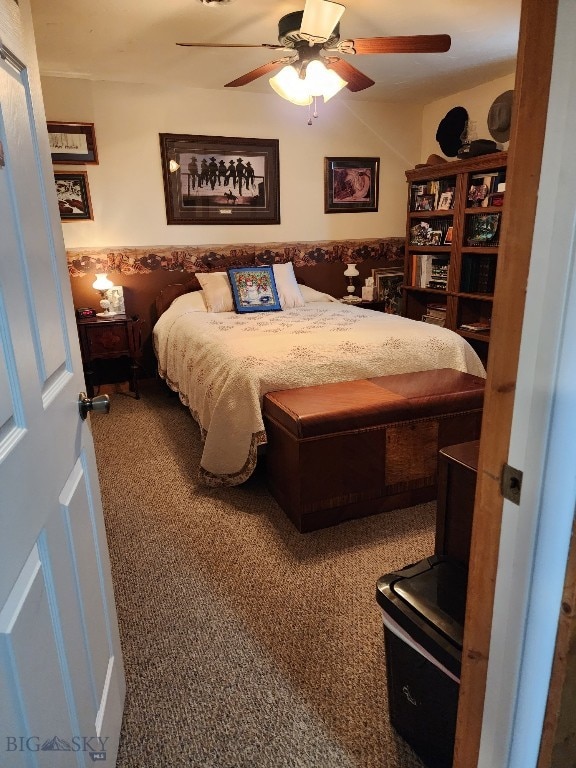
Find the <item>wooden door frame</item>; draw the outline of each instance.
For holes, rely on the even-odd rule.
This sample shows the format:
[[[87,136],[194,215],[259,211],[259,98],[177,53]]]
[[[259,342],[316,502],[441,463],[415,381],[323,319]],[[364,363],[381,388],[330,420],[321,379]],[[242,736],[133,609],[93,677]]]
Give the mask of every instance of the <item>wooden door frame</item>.
[[[488,665],[503,504],[500,486],[501,471],[508,458],[525,299],[532,246],[555,38],[558,0],[523,0],[522,5],[511,136],[507,172],[506,206],[501,235],[490,347],[471,548],[467,607],[462,658],[462,669],[454,761],[454,768],[470,768],[478,763]]]

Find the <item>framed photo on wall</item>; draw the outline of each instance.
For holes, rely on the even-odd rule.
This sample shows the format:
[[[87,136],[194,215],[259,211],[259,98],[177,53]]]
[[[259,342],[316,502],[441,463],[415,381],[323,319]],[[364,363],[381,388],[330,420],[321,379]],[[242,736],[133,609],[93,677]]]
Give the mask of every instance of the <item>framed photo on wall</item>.
[[[94,127],[93,123],[76,123],[48,122],[47,127],[52,160],[53,164],[98,164],[98,159]]]
[[[374,212],[378,210],[379,174],[379,158],[361,157],[351,157],[345,158],[325,157],[325,213],[339,213]]]
[[[160,145],[167,223],[173,224],[280,224],[279,163],[279,142],[275,139],[262,139],[170,134],[160,134]]]
[[[59,209],[61,221],[66,221],[89,220],[93,219],[89,190],[87,172],[83,171],[72,172],[56,171],[54,174]]]

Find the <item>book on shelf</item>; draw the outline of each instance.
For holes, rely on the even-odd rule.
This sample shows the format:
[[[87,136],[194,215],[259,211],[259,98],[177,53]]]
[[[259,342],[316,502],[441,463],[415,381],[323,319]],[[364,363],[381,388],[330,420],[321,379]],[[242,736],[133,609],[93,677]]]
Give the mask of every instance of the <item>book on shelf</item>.
[[[449,269],[449,257],[444,257],[434,256],[432,260],[431,277],[426,287],[444,290],[448,289],[447,288]]]
[[[464,323],[459,326],[459,329],[471,332],[485,332],[490,330],[491,326],[490,321],[478,321],[476,322]]]
[[[438,304],[428,304],[426,307],[426,315],[430,317],[441,319],[445,319],[446,317],[447,308],[446,305]]]
[[[460,289],[462,293],[483,293],[490,294],[494,292],[496,272],[496,260],[493,256],[486,254],[474,255],[476,254],[465,254],[462,261]]]
[[[428,314],[422,315],[422,321],[427,323],[436,325],[441,327],[445,327],[445,317],[441,318]]]

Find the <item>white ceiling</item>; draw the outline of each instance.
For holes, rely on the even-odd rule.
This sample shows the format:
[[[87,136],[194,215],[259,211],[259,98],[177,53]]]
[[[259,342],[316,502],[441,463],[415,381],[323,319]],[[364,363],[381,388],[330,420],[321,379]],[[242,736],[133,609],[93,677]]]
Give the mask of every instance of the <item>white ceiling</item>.
[[[198,0],[31,0],[40,68],[43,75],[72,76],[96,80],[161,83],[179,86],[214,89],[267,62],[281,58],[283,53],[262,48],[246,49],[197,49],[176,47],[175,42],[247,43],[277,43],[279,17],[304,7],[304,0],[236,0],[224,6],[205,6]],[[348,98],[403,102],[428,102],[514,72],[521,0],[341,0],[347,7],[340,24],[340,38],[447,33],[452,37],[452,48],[448,53],[341,56],[377,82],[371,88],[356,94],[347,93]],[[259,92],[271,92],[267,77],[261,77],[243,89]]]

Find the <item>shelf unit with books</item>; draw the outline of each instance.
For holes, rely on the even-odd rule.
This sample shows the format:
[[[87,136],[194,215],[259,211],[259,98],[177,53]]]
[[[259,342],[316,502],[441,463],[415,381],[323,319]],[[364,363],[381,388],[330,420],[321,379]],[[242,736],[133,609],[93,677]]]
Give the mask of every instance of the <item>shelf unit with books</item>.
[[[487,360],[501,223],[504,207],[507,152],[497,153],[405,171],[408,185],[408,204],[405,253],[404,300],[404,315],[409,318],[446,326],[469,340],[485,364]]]

